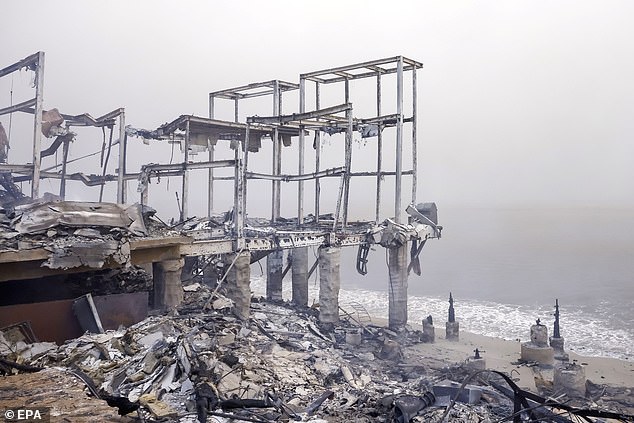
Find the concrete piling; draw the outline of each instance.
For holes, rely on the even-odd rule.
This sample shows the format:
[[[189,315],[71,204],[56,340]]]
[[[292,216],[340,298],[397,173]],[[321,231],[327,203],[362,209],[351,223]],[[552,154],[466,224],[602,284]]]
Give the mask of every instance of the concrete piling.
[[[181,257],[180,259],[166,260],[159,262],[153,263],[153,300],[155,309],[173,309],[179,305],[182,301],[184,296],[181,279],[181,272],[184,265],[184,261]]]
[[[284,258],[283,250],[277,250],[271,251],[267,258],[267,273],[266,294],[267,300],[278,301],[282,301],[282,296],[283,284],[282,280],[283,266],[283,256]]]
[[[553,381],[554,389],[558,392],[564,392],[570,397],[585,397],[586,391],[586,382],[585,369],[581,366],[575,363],[571,363],[564,366],[555,368]]]
[[[319,301],[319,311],[320,309],[319,319],[321,323],[336,324],[339,320],[339,306],[338,299],[340,287],[340,265],[341,247],[321,247],[319,250],[319,272],[320,278]]]
[[[308,306],[308,247],[300,247],[292,250],[292,265],[291,269],[292,275],[292,302],[298,305]]]
[[[459,339],[459,322],[455,321],[453,322],[446,322],[446,329],[445,338],[448,340],[454,341],[458,341]]]
[[[251,298],[250,285],[250,253],[246,251],[239,253],[227,254],[224,259],[226,267],[231,266],[227,273],[226,279],[227,295],[234,303],[234,314],[243,321],[249,318]]]
[[[535,361],[542,365],[552,365],[554,361],[554,349],[548,345],[548,331],[546,326],[540,324],[538,319],[537,324],[531,326],[530,331],[530,336],[531,342],[521,343],[521,359],[525,361]]]
[[[407,244],[397,247],[392,247],[388,249],[389,288],[388,286],[389,298],[388,311],[389,328],[399,328],[405,326],[408,320],[407,301],[408,282],[407,267],[408,251]]]

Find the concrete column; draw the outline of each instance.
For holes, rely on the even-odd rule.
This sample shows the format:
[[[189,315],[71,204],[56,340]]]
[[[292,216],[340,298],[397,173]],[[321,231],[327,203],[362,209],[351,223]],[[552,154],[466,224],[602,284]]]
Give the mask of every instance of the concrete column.
[[[339,310],[338,299],[340,287],[340,265],[341,247],[321,247],[319,250],[319,272],[320,278],[319,301],[319,311],[320,309],[319,319],[321,323],[336,324],[339,320]]]
[[[389,285],[388,289],[389,295],[388,315],[390,328],[397,328],[405,326],[408,320],[407,301],[408,282],[407,267],[408,251],[407,244],[397,247],[389,248],[388,255]]]
[[[251,298],[250,285],[250,254],[247,250],[241,253],[227,254],[225,257],[225,266],[227,267],[234,263],[227,275],[226,279],[227,293],[227,297],[231,299],[234,303],[234,314],[240,319],[245,320],[249,318]]]
[[[308,247],[300,247],[292,250],[292,300],[294,304],[306,306],[308,305]]]
[[[432,322],[431,322],[427,319],[423,319],[422,323],[423,329],[423,336],[422,341],[428,343],[434,343],[435,341],[435,328]]]
[[[267,257],[267,275],[266,296],[268,300],[278,301],[282,301],[282,296],[283,284],[282,280],[283,264],[283,250],[273,250]]]
[[[180,259],[166,260],[159,262],[153,264],[153,303],[155,309],[173,309],[181,303],[183,299],[183,292],[181,278],[181,272],[184,265],[184,261],[181,257]]]
[[[446,340],[457,341],[459,340],[459,322],[455,321],[453,322],[446,322]]]
[[[578,398],[584,398],[586,393],[586,381],[585,370],[582,366],[575,363],[569,364],[562,367],[555,367],[553,382],[553,386],[557,392],[565,392],[569,397]]]

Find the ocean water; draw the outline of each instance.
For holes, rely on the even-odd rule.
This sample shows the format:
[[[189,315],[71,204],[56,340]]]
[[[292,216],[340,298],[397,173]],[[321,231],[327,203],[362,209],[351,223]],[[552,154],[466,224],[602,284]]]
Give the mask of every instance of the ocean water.
[[[588,356],[603,356],[629,360],[634,359],[634,210],[581,209],[523,210],[513,209],[440,209],[439,221],[445,227],[442,239],[429,241],[421,254],[422,276],[410,274],[408,311],[410,322],[419,322],[431,313],[437,326],[442,327],[447,316],[449,291],[454,295],[456,316],[463,330],[499,338],[529,340],[530,325],[538,318],[552,330],[555,299],[559,299],[561,335],[565,338],[566,349]],[[344,308],[359,303],[373,316],[387,317],[387,270],[385,249],[377,247],[371,252],[367,276],[355,272],[356,248],[344,248],[342,255],[342,286],[340,302]],[[256,263],[252,269],[252,290],[257,294],[264,294],[266,278]],[[309,282],[311,298],[318,298],[318,276],[314,273]],[[290,272],[284,282],[285,297],[290,297]]]

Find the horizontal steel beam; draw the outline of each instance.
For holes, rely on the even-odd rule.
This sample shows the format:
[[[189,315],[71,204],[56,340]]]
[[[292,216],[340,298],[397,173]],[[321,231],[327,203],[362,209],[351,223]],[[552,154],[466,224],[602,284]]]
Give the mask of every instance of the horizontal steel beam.
[[[273,80],[269,81],[261,82],[221,90],[209,93],[210,98],[222,98],[226,99],[245,98],[255,97],[269,94],[273,94],[273,90],[276,83],[281,91],[290,91],[299,89],[299,84],[278,80]],[[263,91],[259,91],[255,93],[244,93],[244,91],[258,89],[261,88],[270,88],[270,90]]]
[[[320,83],[329,83],[338,82],[346,80],[365,78],[375,76],[378,74],[385,74],[394,73],[397,71],[396,67],[398,62],[402,56],[396,56],[388,58],[354,64],[305,73],[300,75],[300,79],[306,79],[313,80]],[[403,62],[405,65],[403,71],[422,68],[423,64],[408,58],[402,57]],[[348,71],[368,68],[371,71],[353,74]],[[395,68],[383,68],[378,66],[392,64]],[[338,75],[334,78],[324,78],[328,75]]]
[[[22,68],[38,62],[39,56],[39,51],[19,61],[0,70],[0,78],[6,75],[21,69]]]
[[[341,113],[352,109],[352,105],[349,103],[342,104],[322,109],[309,112],[267,117],[253,116],[247,118],[247,122],[250,124],[255,123],[275,125],[276,124],[283,124],[291,122],[296,122],[309,119],[322,118],[332,114]]]
[[[33,165],[31,164],[21,165],[23,164],[0,164],[0,172],[4,172],[25,173],[32,173],[33,171]]]
[[[16,104],[2,109],[0,109],[0,115],[3,115],[18,111],[22,111],[22,110],[27,108],[32,107],[36,104],[36,98],[32,98],[34,99],[27,100],[21,103]]]
[[[377,172],[374,171],[370,172],[354,172],[350,173],[350,176],[379,176],[377,175],[386,176],[395,176],[397,172],[391,171],[385,171]],[[407,170],[400,173],[403,175],[410,175],[414,174],[413,170]]]
[[[149,171],[161,172],[164,171],[181,171],[185,169],[191,170],[230,167],[235,167],[235,160],[231,160],[211,161],[167,164],[150,164],[142,166],[142,173]]]
[[[317,172],[309,173],[310,174],[292,175],[284,174],[278,175],[264,174],[252,172],[245,172],[246,177],[249,179],[263,179],[268,180],[291,181],[302,181],[314,179],[324,177],[335,176],[339,176],[345,172],[345,167],[338,167],[336,168],[332,168]]]

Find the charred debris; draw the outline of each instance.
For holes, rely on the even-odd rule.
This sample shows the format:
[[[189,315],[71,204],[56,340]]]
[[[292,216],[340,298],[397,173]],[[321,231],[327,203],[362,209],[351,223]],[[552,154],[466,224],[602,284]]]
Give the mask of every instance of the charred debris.
[[[59,384],[73,401],[48,400],[56,417],[71,409],[78,421],[176,421],[180,422],[365,421],[573,421],[575,417],[627,419],[628,404],[614,391],[609,402],[600,388],[606,411],[589,408],[587,399],[575,398],[570,403],[521,390],[508,375],[476,369],[463,363],[428,366],[416,362],[412,348],[423,342],[434,342],[431,316],[419,332],[407,326],[407,289],[410,273],[421,275],[420,254],[427,241],[442,236],[435,203],[418,203],[417,74],[423,63],[399,56],[300,74],[299,83],[271,80],[209,93],[209,117],[183,115],[150,131],[128,125],[123,107],[94,119],[90,114],[70,115],[44,106],[44,52],[38,52],[0,70],[0,79],[19,71],[33,74],[34,97],[0,109],[0,142],[0,374],[0,400],[9,406],[23,406],[29,397],[56,396],[52,384]],[[360,307],[339,304],[341,248],[357,247],[356,270],[366,275],[370,247],[387,249],[389,306],[387,327],[373,325]],[[150,185],[176,179],[178,216],[164,223],[151,207]],[[131,171],[130,150],[164,143],[179,147],[181,159],[145,164]],[[14,115],[32,116],[32,156],[16,164],[9,148],[19,150],[11,124]],[[190,175],[206,171],[207,216],[194,217],[190,210]],[[366,221],[352,220],[349,207],[360,179],[374,192],[361,198],[375,217]],[[248,212],[250,194],[264,183],[270,191],[270,215],[255,219]],[[374,92],[375,112],[363,117],[355,106],[353,85],[366,81]],[[251,298],[250,264],[266,258],[266,298]],[[70,159],[82,131],[101,131],[102,143],[94,152]],[[241,103],[256,98],[270,98],[272,107],[241,119]],[[308,305],[308,278],[319,269],[319,304]],[[218,211],[219,184],[228,184],[233,197],[230,209]],[[67,191],[80,185],[89,188],[90,201],[67,201]],[[374,164],[352,160],[356,148],[373,148]],[[233,121],[217,118],[221,99],[233,106]],[[258,154],[269,148],[269,172],[254,167]],[[282,280],[291,272],[292,301],[282,300]],[[298,173],[282,173],[283,158],[292,152]],[[297,206],[293,217],[282,217],[282,199]],[[457,339],[459,323],[450,318],[446,332]],[[42,194],[42,179],[59,190]],[[308,247],[317,247],[317,259],[310,265]],[[340,90],[340,96],[324,95],[324,86]],[[137,184],[137,199],[127,191],[129,183]],[[393,163],[386,163],[383,152],[393,151]],[[325,154],[334,143],[341,152]],[[293,197],[283,193],[293,184]],[[289,108],[288,95],[298,106]],[[121,416],[106,415],[116,409]]]

